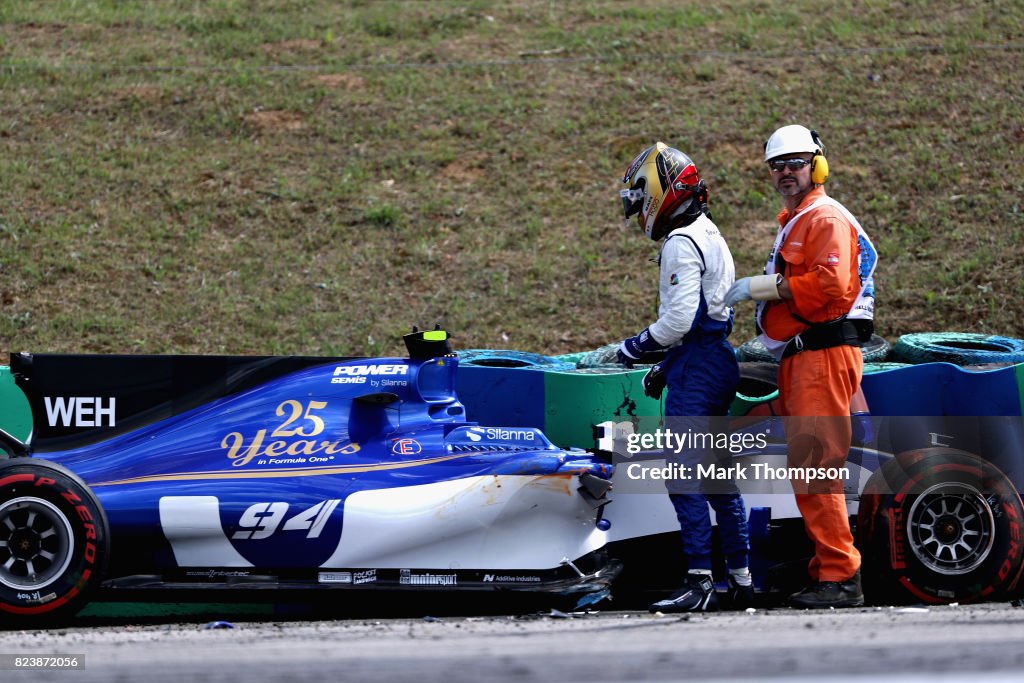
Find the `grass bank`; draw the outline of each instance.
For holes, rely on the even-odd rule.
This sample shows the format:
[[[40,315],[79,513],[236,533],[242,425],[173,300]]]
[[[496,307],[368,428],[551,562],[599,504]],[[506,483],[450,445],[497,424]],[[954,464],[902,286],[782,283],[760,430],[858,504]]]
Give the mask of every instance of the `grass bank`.
[[[879,247],[878,328],[890,340],[909,331],[981,331],[1024,337],[1024,178],[1024,5],[983,2],[837,2],[734,0],[721,3],[511,0],[507,2],[147,0],[46,3],[11,0],[0,9],[0,351],[355,354],[399,353],[398,335],[412,325],[446,324],[458,348],[489,347],[556,353],[591,349],[635,332],[654,319],[655,246],[621,224],[617,180],[634,154],[657,138],[688,151],[710,183],[712,211],[731,244],[740,274],[759,272],[775,231],[777,204],[759,156],[764,137],[782,123],[802,122],[820,131],[829,149],[830,193],[856,213]],[[740,311],[735,344],[754,334],[748,306]]]

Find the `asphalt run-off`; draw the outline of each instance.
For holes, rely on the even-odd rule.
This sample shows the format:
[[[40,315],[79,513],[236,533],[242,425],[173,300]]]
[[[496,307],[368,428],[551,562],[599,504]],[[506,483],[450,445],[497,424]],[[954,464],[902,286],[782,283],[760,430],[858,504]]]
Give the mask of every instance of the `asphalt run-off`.
[[[1018,680],[1024,657],[1020,637],[1024,624],[1024,609],[1003,603],[967,606],[870,607],[828,611],[799,611],[783,608],[698,615],[653,615],[638,611],[548,612],[514,615],[325,619],[276,619],[192,620],[158,619],[140,623],[118,619],[86,618],[60,629],[0,632],[0,654],[41,655],[84,654],[84,666],[74,671],[3,671],[3,681],[144,681],[155,683],[186,680],[249,683],[256,681],[362,681],[371,680],[460,683],[487,681],[640,681],[712,680],[903,681]]]

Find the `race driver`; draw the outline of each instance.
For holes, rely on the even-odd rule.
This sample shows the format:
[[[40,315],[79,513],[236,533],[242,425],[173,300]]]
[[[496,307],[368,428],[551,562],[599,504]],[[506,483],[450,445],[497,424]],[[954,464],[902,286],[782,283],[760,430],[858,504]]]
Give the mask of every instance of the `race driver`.
[[[659,256],[659,308],[657,321],[632,338],[624,339],[618,350],[618,359],[627,366],[662,359],[644,378],[644,391],[658,399],[666,382],[669,389],[664,410],[669,427],[671,416],[726,416],[739,380],[738,364],[727,338],[732,329],[732,313],[723,300],[735,277],[731,252],[709,213],[707,188],[689,156],[659,141],[639,154],[630,164],[623,176],[621,194],[626,220],[635,215],[647,238],[663,242]],[[753,599],[753,586],[748,566],[749,542],[744,502],[734,482],[717,480],[711,488],[695,477],[675,479],[665,482],[679,522],[688,571],[682,589],[649,607],[652,612],[710,611],[719,608],[712,578],[712,532],[708,503],[715,509],[729,571],[730,601],[733,608],[747,608]],[[691,465],[707,460],[709,454],[693,451],[680,454],[681,464]],[[707,428],[707,417],[698,422]]]

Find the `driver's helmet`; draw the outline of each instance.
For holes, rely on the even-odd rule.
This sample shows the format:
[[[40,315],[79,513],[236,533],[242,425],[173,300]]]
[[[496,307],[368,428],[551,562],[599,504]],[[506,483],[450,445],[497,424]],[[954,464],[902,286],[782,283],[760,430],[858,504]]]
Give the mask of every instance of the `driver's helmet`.
[[[694,217],[706,205],[707,192],[694,163],[686,154],[661,142],[657,142],[642,152],[631,162],[622,178],[623,187],[620,191],[626,220],[636,214],[640,227],[651,240],[659,240],[669,232],[673,217],[681,213],[688,213]]]

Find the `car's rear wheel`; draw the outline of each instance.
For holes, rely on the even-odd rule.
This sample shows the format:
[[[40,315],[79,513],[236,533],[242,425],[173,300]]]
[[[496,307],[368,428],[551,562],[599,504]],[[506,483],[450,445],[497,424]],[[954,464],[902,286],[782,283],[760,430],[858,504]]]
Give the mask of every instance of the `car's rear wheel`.
[[[934,603],[991,600],[1014,593],[1021,574],[1024,546],[1020,541],[1024,526],[1024,508],[1015,487],[995,465],[973,455],[949,449],[926,449],[901,455],[880,468],[868,482],[862,494],[858,517],[858,540],[864,555],[866,591],[871,599],[908,598]]]
[[[17,625],[56,620],[69,616],[82,607],[101,578],[107,563],[109,531],[106,516],[96,498],[80,479],[62,467],[45,461],[33,459],[15,459],[0,463],[0,621]]]

